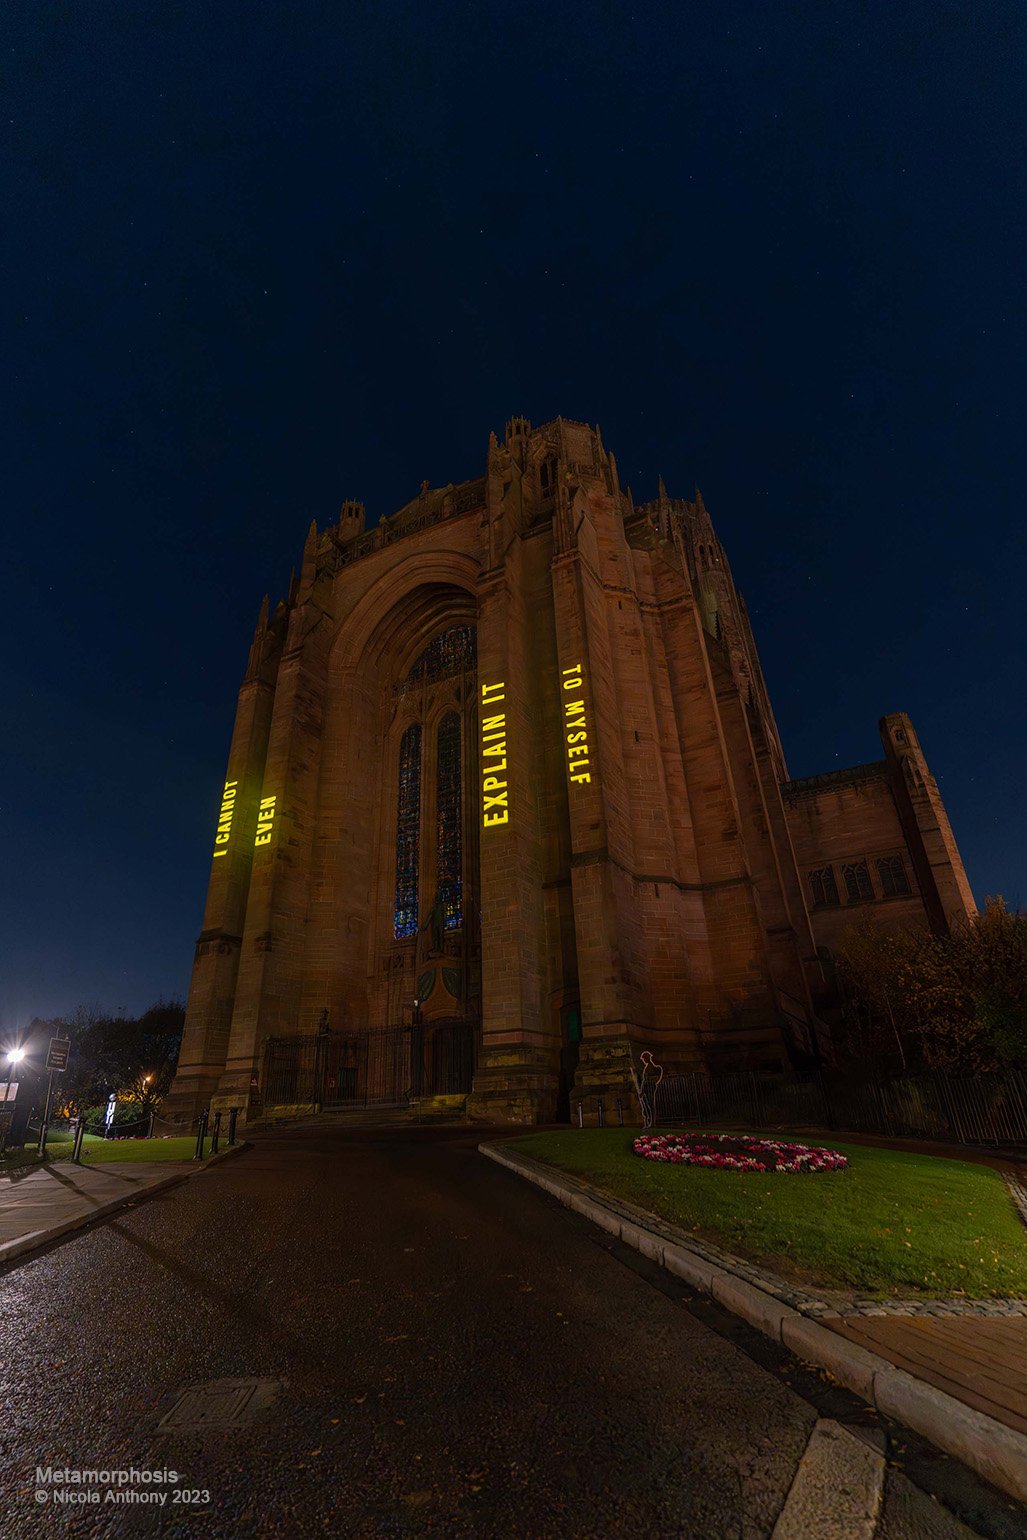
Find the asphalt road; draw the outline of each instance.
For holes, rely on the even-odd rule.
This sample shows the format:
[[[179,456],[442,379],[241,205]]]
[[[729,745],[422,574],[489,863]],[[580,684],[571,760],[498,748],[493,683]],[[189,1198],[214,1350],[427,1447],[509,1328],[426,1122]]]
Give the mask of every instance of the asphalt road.
[[[722,1316],[579,1217],[475,1152],[480,1135],[464,1130],[346,1130],[309,1126],[286,1130],[0,1276],[0,1361],[5,1407],[0,1442],[0,1532],[5,1540],[38,1534],[304,1537],[308,1536],[681,1537],[770,1537],[818,1416],[860,1417],[857,1404],[742,1328],[725,1336]],[[892,1465],[876,1534],[880,1540],[954,1540],[974,1534],[1027,1535],[1010,1504],[962,1506],[972,1529]],[[177,1489],[210,1494],[193,1505],[59,1504],[53,1483],[37,1501],[36,1467],[89,1470],[173,1468],[184,1477]],[[200,1427],[180,1392],[192,1385],[252,1378],[265,1382],[247,1404],[254,1416],[236,1428]],[[196,1408],[230,1410],[248,1393],[231,1386],[224,1398],[196,1398]],[[176,1406],[192,1425],[157,1431],[158,1420]]]

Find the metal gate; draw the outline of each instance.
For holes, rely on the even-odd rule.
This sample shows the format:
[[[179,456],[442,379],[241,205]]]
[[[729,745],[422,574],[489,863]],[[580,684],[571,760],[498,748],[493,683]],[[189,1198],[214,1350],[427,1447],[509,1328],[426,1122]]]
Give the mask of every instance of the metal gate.
[[[331,1033],[307,1036],[293,1035],[267,1038],[265,1046],[262,1086],[265,1107],[401,1105],[409,1101],[411,1090],[410,1027],[380,1029],[362,1034],[339,1035]]]
[[[428,1023],[376,1029],[363,1033],[278,1036],[266,1039],[262,1086],[265,1107],[304,1106],[353,1107],[409,1104],[411,1097],[467,1094],[471,1089],[477,1054],[478,1024],[458,1018]]]
[[[408,1103],[411,1093],[410,1054],[411,1029],[407,1027],[381,1029],[363,1034],[339,1036],[331,1034],[321,1037],[320,1100],[326,1106],[394,1105]]]

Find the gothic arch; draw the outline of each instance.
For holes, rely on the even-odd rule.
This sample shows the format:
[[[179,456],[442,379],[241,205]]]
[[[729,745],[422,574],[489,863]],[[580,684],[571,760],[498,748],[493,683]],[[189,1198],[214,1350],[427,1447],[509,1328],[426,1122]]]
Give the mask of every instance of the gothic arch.
[[[461,619],[475,620],[477,612],[477,590],[480,568],[478,560],[453,551],[412,555],[401,560],[372,584],[347,615],[340,620],[330,653],[329,674],[334,677],[359,668],[366,659],[391,654],[404,674],[434,633]]]
[[[410,1017],[418,934],[408,915],[396,932],[399,788],[403,736],[415,721],[421,724],[421,792],[416,905],[421,922],[435,890],[437,743],[438,727],[447,710],[474,712],[477,694],[456,679],[404,690],[412,664],[435,636],[458,624],[477,625],[479,563],[452,551],[407,557],[375,579],[338,622],[328,658],[323,735],[320,752],[314,883],[311,895],[322,952],[317,964],[325,983],[309,982],[311,1012],[314,988],[326,989],[332,1017],[355,1027],[394,1025]],[[477,844],[465,818],[462,857],[466,874],[477,859]],[[461,792],[470,797],[472,761],[463,759]],[[474,735],[465,731],[465,752],[470,754]],[[477,892],[476,875],[467,896]]]

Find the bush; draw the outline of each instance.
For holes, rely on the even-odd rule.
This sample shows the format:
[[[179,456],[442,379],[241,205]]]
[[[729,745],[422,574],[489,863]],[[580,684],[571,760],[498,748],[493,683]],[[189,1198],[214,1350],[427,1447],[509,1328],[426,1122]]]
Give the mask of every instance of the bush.
[[[120,1102],[116,1106],[112,1129],[116,1136],[146,1133],[148,1125],[148,1114],[132,1103]],[[88,1133],[103,1134],[106,1122],[106,1102],[87,1109],[84,1115]]]

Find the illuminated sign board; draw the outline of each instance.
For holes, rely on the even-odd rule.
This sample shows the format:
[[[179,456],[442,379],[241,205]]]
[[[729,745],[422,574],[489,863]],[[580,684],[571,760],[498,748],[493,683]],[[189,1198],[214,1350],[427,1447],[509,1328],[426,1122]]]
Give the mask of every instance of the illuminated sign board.
[[[226,855],[232,824],[238,785],[237,781],[225,782],[215,838],[214,858]]]
[[[590,783],[588,731],[586,723],[584,697],[563,701],[564,715],[564,727],[569,777],[572,782],[579,785]],[[562,670],[562,685],[565,692],[583,692],[583,672],[581,664]]]
[[[509,817],[507,797],[508,781],[502,777],[507,768],[506,725],[505,710],[492,715],[486,715],[505,701],[505,683],[482,684],[481,703],[482,811],[483,827],[507,824]]]
[[[258,814],[258,821],[254,844],[258,847],[270,844],[273,830],[273,821],[275,816],[276,796],[261,798]]]

